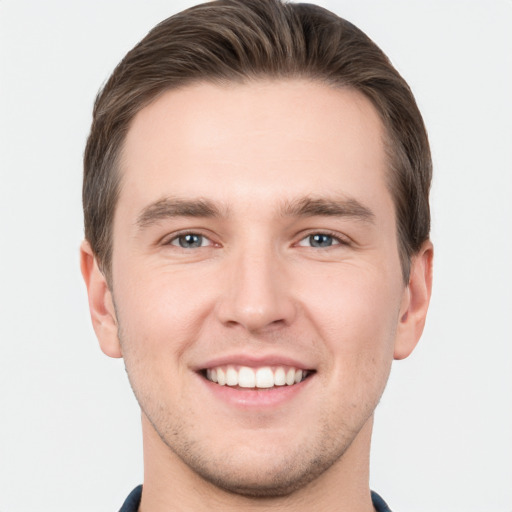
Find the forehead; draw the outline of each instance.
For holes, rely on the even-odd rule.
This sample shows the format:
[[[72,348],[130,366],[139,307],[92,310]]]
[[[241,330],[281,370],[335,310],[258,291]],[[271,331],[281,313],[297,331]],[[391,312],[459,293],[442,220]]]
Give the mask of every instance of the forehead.
[[[266,204],[275,200],[292,200],[308,194],[320,196],[332,193],[371,200],[377,195],[389,196],[385,182],[387,162],[383,141],[384,130],[378,114],[369,100],[356,90],[335,88],[316,82],[297,80],[262,80],[241,84],[222,84],[199,83],[164,93],[135,116],[128,132],[121,158],[121,202],[135,210],[166,196],[207,197],[230,205],[234,202],[241,205]]]

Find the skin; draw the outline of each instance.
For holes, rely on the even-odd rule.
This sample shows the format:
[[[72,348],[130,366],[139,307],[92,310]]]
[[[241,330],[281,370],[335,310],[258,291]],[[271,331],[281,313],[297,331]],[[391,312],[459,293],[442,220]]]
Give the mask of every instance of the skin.
[[[368,462],[373,413],[387,381],[393,358],[405,358],[413,349],[422,332],[431,291],[432,245],[427,241],[412,261],[410,283],[404,284],[398,254],[396,224],[392,198],[386,184],[387,161],[383,143],[384,128],[372,104],[357,92],[298,79],[222,85],[198,84],[165,93],[135,116],[121,158],[122,186],[113,226],[112,291],[108,287],[87,241],[82,244],[81,265],[88,291],[92,319],[102,350],[111,357],[124,357],[129,379],[142,410],[145,464],[144,490],[140,510],[334,510],[373,511],[368,486]],[[220,358],[236,359],[244,356],[256,361],[287,357],[314,371],[295,392],[275,406],[263,402],[247,405],[223,399],[199,371]],[[196,205],[201,199],[217,210],[217,216],[169,215],[179,199]],[[317,208],[307,215],[296,206],[322,202],[339,205],[344,214],[328,215]],[[184,233],[202,235],[201,247],[185,248],[178,245]],[[324,234],[325,248],[312,245],[312,234]],[[254,390],[234,391],[236,397]]]

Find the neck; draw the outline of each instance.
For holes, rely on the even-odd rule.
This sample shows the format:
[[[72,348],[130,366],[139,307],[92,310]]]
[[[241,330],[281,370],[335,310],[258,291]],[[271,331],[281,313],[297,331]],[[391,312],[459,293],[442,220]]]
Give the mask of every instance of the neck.
[[[144,485],[139,512],[184,512],[188,511],[201,512],[240,512],[257,512],[274,510],[281,512],[309,512],[313,510],[364,512],[373,512],[369,488],[369,452],[373,417],[370,418],[346,451],[331,467],[306,486],[286,496],[255,498],[235,494],[220,488],[205,480],[186,465],[169,448],[160,438],[144,414],[142,418],[144,450]]]

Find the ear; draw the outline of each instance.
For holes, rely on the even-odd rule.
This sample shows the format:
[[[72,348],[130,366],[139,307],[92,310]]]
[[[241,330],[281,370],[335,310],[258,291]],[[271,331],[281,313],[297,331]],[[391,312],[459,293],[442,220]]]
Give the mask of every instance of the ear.
[[[104,276],[99,268],[97,260],[88,241],[84,240],[81,245],[80,250],[80,262],[82,275],[87,288],[89,306],[93,327],[100,344],[101,349],[106,355],[116,358],[122,357],[122,353],[118,336],[118,326],[111,292]]]
[[[429,239],[422,246],[420,250],[411,260],[411,265],[409,282],[404,291],[401,307],[394,352],[394,358],[399,360],[408,357],[415,347],[420,338],[424,328],[426,316],[430,300],[432,287],[433,253],[433,246]]]

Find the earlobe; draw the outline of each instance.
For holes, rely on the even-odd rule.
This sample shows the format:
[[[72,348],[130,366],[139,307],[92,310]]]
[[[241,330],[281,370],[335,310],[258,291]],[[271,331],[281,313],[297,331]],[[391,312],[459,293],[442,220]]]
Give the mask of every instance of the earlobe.
[[[103,352],[107,355],[114,358],[122,357],[122,353],[118,336],[118,328],[116,316],[111,292],[104,276],[99,268],[97,260],[88,242],[84,240],[81,245],[80,250],[80,263],[82,275],[87,288],[90,313],[93,327]]]
[[[409,356],[415,347],[420,338],[424,328],[426,317],[431,295],[432,287],[433,257],[433,246],[429,239],[422,246],[419,252],[412,258],[411,265],[409,282],[404,292],[396,336],[394,354],[394,359],[403,359]]]

